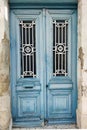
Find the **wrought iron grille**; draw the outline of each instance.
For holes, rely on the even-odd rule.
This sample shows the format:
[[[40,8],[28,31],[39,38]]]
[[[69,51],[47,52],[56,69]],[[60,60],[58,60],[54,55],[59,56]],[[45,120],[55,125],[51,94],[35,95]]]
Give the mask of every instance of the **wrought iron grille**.
[[[68,21],[66,20],[53,20],[53,76],[67,76],[68,74]]]
[[[36,28],[35,21],[20,21],[20,25],[19,23],[20,29],[20,52],[21,68],[21,77],[23,78],[36,77],[36,39],[35,30]]]

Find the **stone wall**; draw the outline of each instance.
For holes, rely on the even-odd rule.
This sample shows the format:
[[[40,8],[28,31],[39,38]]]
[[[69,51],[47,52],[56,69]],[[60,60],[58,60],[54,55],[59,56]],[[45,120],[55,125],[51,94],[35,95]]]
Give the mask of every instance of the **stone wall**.
[[[77,124],[79,128],[87,128],[87,0],[78,0],[78,73],[77,71],[78,75],[78,102],[77,117]]]
[[[9,47],[9,28],[8,13],[8,1],[6,0],[0,0],[0,130],[8,130],[10,122],[11,116],[10,101],[10,93],[9,84],[10,82],[9,69],[10,58],[9,55],[10,57],[9,52],[10,54]]]

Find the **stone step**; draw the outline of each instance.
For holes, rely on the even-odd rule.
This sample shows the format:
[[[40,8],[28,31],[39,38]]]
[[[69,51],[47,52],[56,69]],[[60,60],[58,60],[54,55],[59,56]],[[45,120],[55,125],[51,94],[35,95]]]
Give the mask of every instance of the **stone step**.
[[[42,127],[28,128],[14,128],[11,130],[41,130],[48,129],[46,130],[50,129],[48,130],[53,129],[53,130],[60,129],[77,129],[76,124],[69,124],[65,125],[51,125]]]

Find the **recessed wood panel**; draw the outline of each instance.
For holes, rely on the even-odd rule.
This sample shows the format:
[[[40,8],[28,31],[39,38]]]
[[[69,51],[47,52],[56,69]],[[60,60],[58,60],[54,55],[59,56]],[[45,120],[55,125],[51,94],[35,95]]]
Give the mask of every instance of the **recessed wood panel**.
[[[70,118],[70,116],[72,112],[72,108],[71,107],[72,103],[71,98],[72,98],[72,94],[71,89],[61,90],[63,89],[56,89],[52,90],[54,89],[49,89],[48,92],[48,117],[50,118],[54,117],[52,118],[58,118],[59,115],[60,119],[62,117],[66,117],[66,113],[68,118],[69,116]]]
[[[22,92],[18,94],[18,116],[21,117],[27,117],[25,116],[29,117],[32,116],[33,117],[41,115],[40,114],[40,107],[41,109],[40,104],[40,93],[38,92],[34,92],[36,91],[32,92],[31,91],[27,93],[24,93]]]

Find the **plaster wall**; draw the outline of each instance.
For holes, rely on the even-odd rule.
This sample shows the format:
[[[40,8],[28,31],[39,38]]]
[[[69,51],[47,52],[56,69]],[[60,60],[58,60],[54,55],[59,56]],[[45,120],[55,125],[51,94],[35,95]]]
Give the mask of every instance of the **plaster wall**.
[[[87,0],[78,0],[78,72],[77,70],[78,76],[78,102],[77,117],[77,126],[80,128],[87,128],[87,21],[86,23],[87,19]]]
[[[9,49],[9,28],[8,13],[8,1],[6,0],[0,0],[0,130],[8,130],[9,128],[10,121],[11,117],[10,100],[10,96],[9,85],[10,80],[8,79],[10,79],[9,72],[9,65],[10,61],[9,52],[10,52]]]

